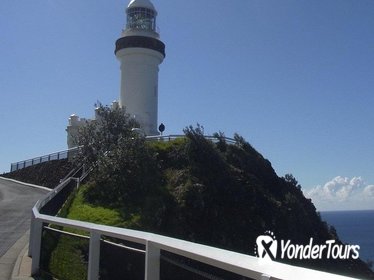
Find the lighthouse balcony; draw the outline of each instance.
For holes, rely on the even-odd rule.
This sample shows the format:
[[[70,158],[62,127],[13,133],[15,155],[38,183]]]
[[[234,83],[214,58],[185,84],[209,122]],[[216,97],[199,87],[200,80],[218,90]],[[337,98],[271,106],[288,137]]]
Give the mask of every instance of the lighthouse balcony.
[[[144,36],[127,36],[121,38],[116,41],[116,46],[115,53],[122,49],[129,48],[144,48],[154,50],[160,53],[165,57],[165,44],[161,41],[155,38],[148,37]]]

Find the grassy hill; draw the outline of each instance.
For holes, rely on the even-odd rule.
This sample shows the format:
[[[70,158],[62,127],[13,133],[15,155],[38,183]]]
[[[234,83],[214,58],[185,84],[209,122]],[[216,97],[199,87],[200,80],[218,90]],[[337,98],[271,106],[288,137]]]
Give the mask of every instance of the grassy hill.
[[[185,130],[186,138],[168,142],[154,142],[141,144],[133,139],[127,143],[126,149],[114,152],[103,160],[103,167],[97,169],[97,176],[93,175],[83,194],[83,203],[96,207],[102,207],[114,210],[121,215],[123,224],[130,228],[148,231],[243,253],[253,255],[257,237],[268,230],[274,231],[278,239],[291,240],[293,244],[308,244],[312,237],[315,244],[325,244],[326,240],[334,239],[341,244],[335,230],[322,220],[310,199],[305,198],[294,176],[278,177],[270,163],[240,136],[235,135],[236,144],[227,144],[222,135],[216,134],[218,141],[214,143],[206,139],[200,129],[189,128]],[[334,260],[325,258],[321,260],[277,260],[295,265],[351,276],[374,279],[374,274],[364,262],[358,259]],[[118,162],[113,158],[115,153],[119,153]]]
[[[88,183],[79,193],[71,208],[66,211],[69,218],[86,220],[99,223],[148,231],[204,244],[253,255],[257,237],[268,230],[274,231],[278,239],[291,240],[293,244],[308,244],[311,237],[315,244],[325,244],[326,240],[334,239],[341,244],[335,230],[322,220],[310,199],[305,198],[294,176],[278,177],[270,162],[266,159],[241,137],[235,134],[235,144],[226,143],[222,134],[216,134],[217,141],[213,143],[205,138],[201,130],[190,127],[185,130],[186,137],[169,142],[147,142],[139,138],[119,139],[119,144],[111,151],[106,150],[98,161]],[[306,260],[284,259],[279,261],[329,272],[368,279],[374,279],[374,274],[364,262],[358,259],[334,260],[325,258],[321,260]],[[72,165],[66,161],[56,161],[10,173],[5,176],[47,186],[52,187],[71,170]],[[59,255],[58,251],[52,254]]]

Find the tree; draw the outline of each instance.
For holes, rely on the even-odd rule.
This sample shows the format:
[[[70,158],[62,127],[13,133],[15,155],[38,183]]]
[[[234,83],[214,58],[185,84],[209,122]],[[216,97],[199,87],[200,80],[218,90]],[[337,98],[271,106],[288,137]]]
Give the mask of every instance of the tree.
[[[98,168],[101,164],[100,160],[105,159],[108,154],[118,146],[118,143],[121,139],[138,137],[139,135],[133,132],[133,128],[138,126],[135,120],[131,119],[128,114],[126,114],[124,109],[120,108],[111,108],[107,106],[103,106],[102,104],[95,104],[97,117],[96,120],[89,121],[82,127],[79,130],[75,141],[80,148],[80,152],[76,158],[77,163],[85,165],[88,168]]]
[[[122,208],[130,209],[134,212],[142,210],[144,197],[151,194],[160,185],[161,179],[160,171],[154,155],[145,142],[145,137],[131,129],[137,127],[137,123],[126,114],[123,109],[114,109],[100,105],[97,109],[97,119],[88,123],[79,131],[77,141],[80,147],[80,152],[77,159],[79,163],[84,164],[89,168],[91,168],[89,188],[86,194],[86,198],[93,203],[109,205],[116,208]]]
[[[292,174],[287,174],[283,177],[281,178],[285,179],[283,180],[295,187],[299,189],[301,189],[301,186],[296,179]]]

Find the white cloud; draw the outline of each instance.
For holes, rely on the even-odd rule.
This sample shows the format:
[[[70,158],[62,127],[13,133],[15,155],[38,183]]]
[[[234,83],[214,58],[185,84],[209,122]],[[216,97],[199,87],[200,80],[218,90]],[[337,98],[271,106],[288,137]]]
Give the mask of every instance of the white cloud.
[[[347,177],[338,176],[322,185],[316,186],[308,190],[304,191],[305,197],[311,198],[317,209],[321,211],[328,210],[349,210],[370,209],[374,209],[374,185],[369,185],[360,177],[347,178]]]
[[[369,185],[365,187],[363,192],[365,192],[363,193],[369,197],[374,197],[374,185]]]

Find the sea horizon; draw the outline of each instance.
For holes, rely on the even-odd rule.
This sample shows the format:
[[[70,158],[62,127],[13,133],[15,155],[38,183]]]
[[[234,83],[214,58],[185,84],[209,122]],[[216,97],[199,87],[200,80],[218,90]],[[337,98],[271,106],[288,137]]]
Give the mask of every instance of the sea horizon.
[[[344,243],[352,245],[360,245],[360,259],[366,262],[370,260],[370,261],[374,261],[374,209],[372,210],[347,210],[325,211],[321,211],[321,218],[336,229],[339,239]]]
[[[374,209],[358,209],[356,210],[318,210],[316,211],[322,213],[329,212],[351,212],[366,211],[374,211]]]

